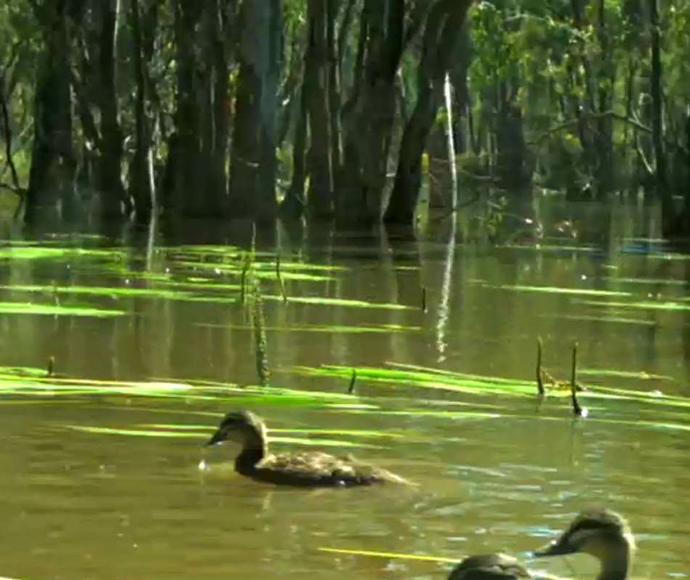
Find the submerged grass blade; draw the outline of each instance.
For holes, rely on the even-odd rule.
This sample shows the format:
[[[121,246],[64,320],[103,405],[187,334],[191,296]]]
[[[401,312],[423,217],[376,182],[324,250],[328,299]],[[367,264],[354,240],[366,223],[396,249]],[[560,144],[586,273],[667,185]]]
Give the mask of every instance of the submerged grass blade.
[[[85,295],[115,297],[140,297],[161,298],[170,300],[190,298],[196,296],[186,292],[166,289],[123,287],[74,286],[63,286],[59,287],[35,285],[12,285],[10,286],[0,286],[0,289],[8,290],[14,292],[24,292],[47,293],[60,295],[65,294]]]
[[[645,326],[656,326],[657,322],[652,320],[641,319],[624,317],[608,316],[580,315],[545,315],[546,317],[553,318],[559,318],[568,320],[601,322],[608,323],[627,324]]]
[[[533,396],[534,392],[534,386],[532,381],[526,381],[458,374],[445,371],[435,371],[404,369],[389,369],[366,367],[355,367],[358,379],[366,381],[384,383],[401,386],[410,386],[422,388],[446,390],[469,394],[502,393],[514,395]],[[353,367],[333,366],[326,365],[317,368],[311,367],[296,367],[296,371],[307,375],[335,377],[345,379],[350,378]]]
[[[625,297],[632,295],[628,292],[601,290],[582,288],[549,287],[545,286],[519,285],[503,285],[481,284],[485,288],[526,292],[573,295],[596,296],[608,296]]]
[[[671,301],[649,301],[627,302],[617,302],[590,300],[575,300],[576,303],[590,306],[610,308],[633,309],[655,310],[668,311],[690,311],[690,304]]]
[[[609,369],[602,369],[592,368],[590,369],[578,369],[578,373],[584,375],[623,378],[647,380],[674,380],[673,377],[655,374],[644,371],[628,371]]]
[[[460,560],[433,556],[413,554],[389,552],[383,552],[367,550],[324,547],[318,547],[316,551],[338,554],[343,554],[361,556],[374,557],[390,559],[402,559],[428,561],[452,563],[456,563]]]
[[[115,428],[98,426],[78,425],[62,425],[61,427],[74,431],[91,434],[106,435],[114,435],[134,437],[169,438],[194,439],[204,439],[208,438],[208,433],[190,430],[168,429]],[[353,448],[366,448],[381,449],[379,445],[333,439],[315,438],[316,439],[293,437],[274,437],[269,434],[268,442],[278,444],[286,444],[306,446]]]
[[[361,326],[331,325],[311,325],[303,324],[291,325],[285,326],[269,326],[265,327],[265,331],[276,332],[297,332],[320,333],[355,334],[364,334],[416,332],[422,329],[418,326],[410,326],[394,324],[388,324]],[[206,323],[200,323],[195,326],[214,328],[223,328],[243,330],[249,330],[252,328],[248,325],[229,325]]]
[[[75,431],[91,434],[113,435],[117,435],[141,437],[174,438],[203,439],[208,435],[199,433],[159,430],[127,429],[113,428],[95,426],[72,425],[63,425],[62,427]]]
[[[413,308],[406,305],[391,303],[381,303],[350,299],[343,299],[313,296],[290,296],[290,304],[322,305],[329,306],[339,306],[366,309],[403,310],[409,310]],[[264,295],[265,300],[276,300],[283,301],[282,296],[276,295]]]
[[[72,306],[49,304],[38,304],[27,302],[0,302],[0,313],[7,314],[40,315],[65,316],[92,317],[109,317],[122,316],[126,312],[118,310],[99,308],[88,306]]]

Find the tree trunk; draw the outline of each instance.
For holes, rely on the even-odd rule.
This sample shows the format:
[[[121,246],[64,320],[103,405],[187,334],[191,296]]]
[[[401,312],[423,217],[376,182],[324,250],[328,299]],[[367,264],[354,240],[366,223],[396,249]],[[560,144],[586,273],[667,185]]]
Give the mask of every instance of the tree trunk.
[[[293,146],[293,167],[291,184],[281,205],[281,211],[287,218],[298,218],[303,215],[304,207],[304,188],[306,176],[306,154],[307,132],[307,102],[304,94],[300,94],[299,114],[295,131],[295,136]]]
[[[661,49],[661,42],[658,15],[657,0],[649,0],[651,41],[651,67],[650,90],[652,102],[652,135],[656,166],[656,186],[663,199],[669,197],[667,193],[666,164],[663,137],[663,103]]]
[[[151,119],[147,110],[148,96],[147,84],[148,76],[144,62],[144,46],[140,18],[139,0],[130,0],[130,18],[133,40],[133,70],[136,84],[135,107],[135,149],[130,168],[130,176],[129,191],[134,201],[137,222],[144,223],[149,221],[155,204],[155,188],[152,161],[151,140]]]
[[[72,141],[72,115],[70,85],[69,52],[70,46],[68,10],[63,1],[47,0],[44,4],[37,8],[37,17],[43,29],[45,50],[37,77],[34,101],[34,138],[28,192],[27,190],[25,221],[30,222],[37,220],[39,207],[56,206],[59,200],[69,205],[75,203],[74,179],[77,163]]]
[[[310,138],[310,144],[307,155],[310,176],[309,203],[310,213],[317,218],[328,218],[332,216],[334,207],[334,188],[331,131],[329,103],[330,85],[333,81],[328,64],[328,59],[330,52],[328,45],[328,5],[331,0],[308,0],[308,42],[306,52],[303,91],[307,103]]]
[[[362,17],[366,19],[366,27],[360,27],[360,35],[366,34],[364,47],[363,78],[361,84],[355,88],[352,110],[347,119],[347,129],[345,135],[345,159],[342,182],[338,185],[339,193],[338,217],[341,222],[376,222],[381,216],[384,189],[386,184],[391,133],[396,109],[396,76],[404,46],[405,2],[401,0],[365,0]]]
[[[510,190],[519,190],[524,192],[530,181],[530,177],[526,165],[527,150],[524,139],[522,110],[514,101],[515,91],[509,88],[510,81],[500,81],[499,86],[497,125],[495,129],[497,156],[497,171],[501,186]]]
[[[609,33],[607,29],[605,14],[605,0],[599,0],[598,11],[597,35],[600,52],[598,79],[597,85],[599,117],[597,121],[596,139],[597,147],[596,156],[597,160],[596,167],[596,193],[607,193],[613,189],[613,130],[611,117],[605,114],[611,107],[615,77],[615,65],[613,61],[613,56],[610,51]]]
[[[277,164],[276,156],[278,109],[277,94],[282,52],[282,16],[280,0],[245,0],[240,10],[240,28],[239,67],[231,158],[230,203],[235,214],[257,220],[268,220],[275,216],[277,204],[275,187]]]
[[[450,78],[453,88],[453,107],[454,141],[457,153],[462,154],[466,152],[470,146],[472,139],[468,126],[469,122],[470,103],[469,86],[469,69],[471,62],[471,40],[468,26],[466,22],[459,33],[460,36],[456,50],[456,58],[450,70]]]
[[[200,111],[197,105],[198,73],[199,64],[195,54],[195,45],[196,31],[203,6],[201,2],[197,3],[184,0],[175,0],[174,9],[174,22],[176,49],[177,93],[176,98],[175,127],[176,131],[174,145],[169,146],[168,159],[168,169],[169,173],[167,183],[171,190],[165,198],[167,209],[184,214],[195,213],[195,209],[201,205],[198,197],[204,197],[206,187],[199,188],[199,170],[201,151]]]
[[[123,138],[119,118],[116,85],[116,64],[118,55],[117,44],[117,33],[120,9],[120,0],[103,0],[99,5],[101,16],[99,59],[99,74],[100,84],[98,94],[99,106],[101,114],[101,130],[102,148],[99,159],[99,181],[98,188],[102,197],[102,215],[106,218],[122,217],[124,204],[131,205],[125,195],[122,179]]]
[[[418,99],[413,113],[405,128],[400,149],[398,167],[389,205],[385,214],[386,223],[412,225],[421,184],[421,163],[426,141],[442,98],[443,84],[459,35],[457,31],[461,28],[472,0],[439,0],[432,8],[427,20],[424,36],[423,49],[418,78]]]

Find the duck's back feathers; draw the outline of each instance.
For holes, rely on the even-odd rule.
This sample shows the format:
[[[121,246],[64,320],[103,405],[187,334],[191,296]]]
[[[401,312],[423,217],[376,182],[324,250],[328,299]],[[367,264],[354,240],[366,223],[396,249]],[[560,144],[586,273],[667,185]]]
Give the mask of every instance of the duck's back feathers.
[[[348,486],[369,485],[387,482],[402,483],[407,483],[404,479],[388,471],[366,464],[357,461],[350,457],[338,457],[320,452],[302,452],[304,453],[269,455],[256,465],[251,476],[259,480],[273,483],[300,486]]]
[[[532,577],[527,569],[517,560],[509,555],[500,554],[495,554],[472,556],[465,559],[457,566],[452,571],[448,580],[526,580]]]

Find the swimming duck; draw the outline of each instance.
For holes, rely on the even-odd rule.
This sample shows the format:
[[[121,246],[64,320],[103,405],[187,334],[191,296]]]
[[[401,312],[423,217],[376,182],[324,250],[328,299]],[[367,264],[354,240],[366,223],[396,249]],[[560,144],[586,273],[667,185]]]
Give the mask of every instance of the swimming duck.
[[[589,554],[599,559],[602,568],[596,580],[625,580],[631,567],[635,544],[631,530],[626,520],[620,515],[607,509],[597,509],[583,512],[579,514],[561,536],[549,546],[533,554],[538,557],[565,555],[580,552]]]
[[[231,411],[223,418],[217,430],[206,445],[208,446],[220,444],[227,440],[238,442],[243,446],[235,461],[235,468],[238,473],[257,480],[283,485],[318,487],[344,487],[376,484],[389,482],[408,484],[406,480],[386,470],[358,462],[350,456],[338,457],[320,452],[308,452],[274,455],[269,453],[265,424],[256,414],[246,411]]]
[[[465,559],[452,570],[448,580],[525,580],[532,578],[529,572],[516,558],[500,553],[495,554],[472,556]]]

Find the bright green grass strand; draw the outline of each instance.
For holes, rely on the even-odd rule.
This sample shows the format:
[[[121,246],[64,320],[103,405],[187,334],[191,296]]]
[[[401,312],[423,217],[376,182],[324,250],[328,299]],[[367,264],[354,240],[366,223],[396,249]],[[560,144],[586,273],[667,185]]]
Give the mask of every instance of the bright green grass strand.
[[[544,286],[516,285],[499,285],[483,284],[482,286],[486,288],[527,292],[558,294],[574,295],[624,297],[631,296],[630,292],[601,290],[578,288],[548,287]]]
[[[628,302],[616,302],[589,300],[575,300],[576,303],[590,306],[629,309],[642,309],[666,311],[686,311],[690,310],[690,305],[671,301],[658,302],[650,301]]]
[[[125,315],[124,311],[109,309],[102,309],[85,306],[71,306],[40,304],[36,304],[28,302],[0,302],[0,313],[9,314],[41,315],[64,316],[91,317],[113,317]]]

